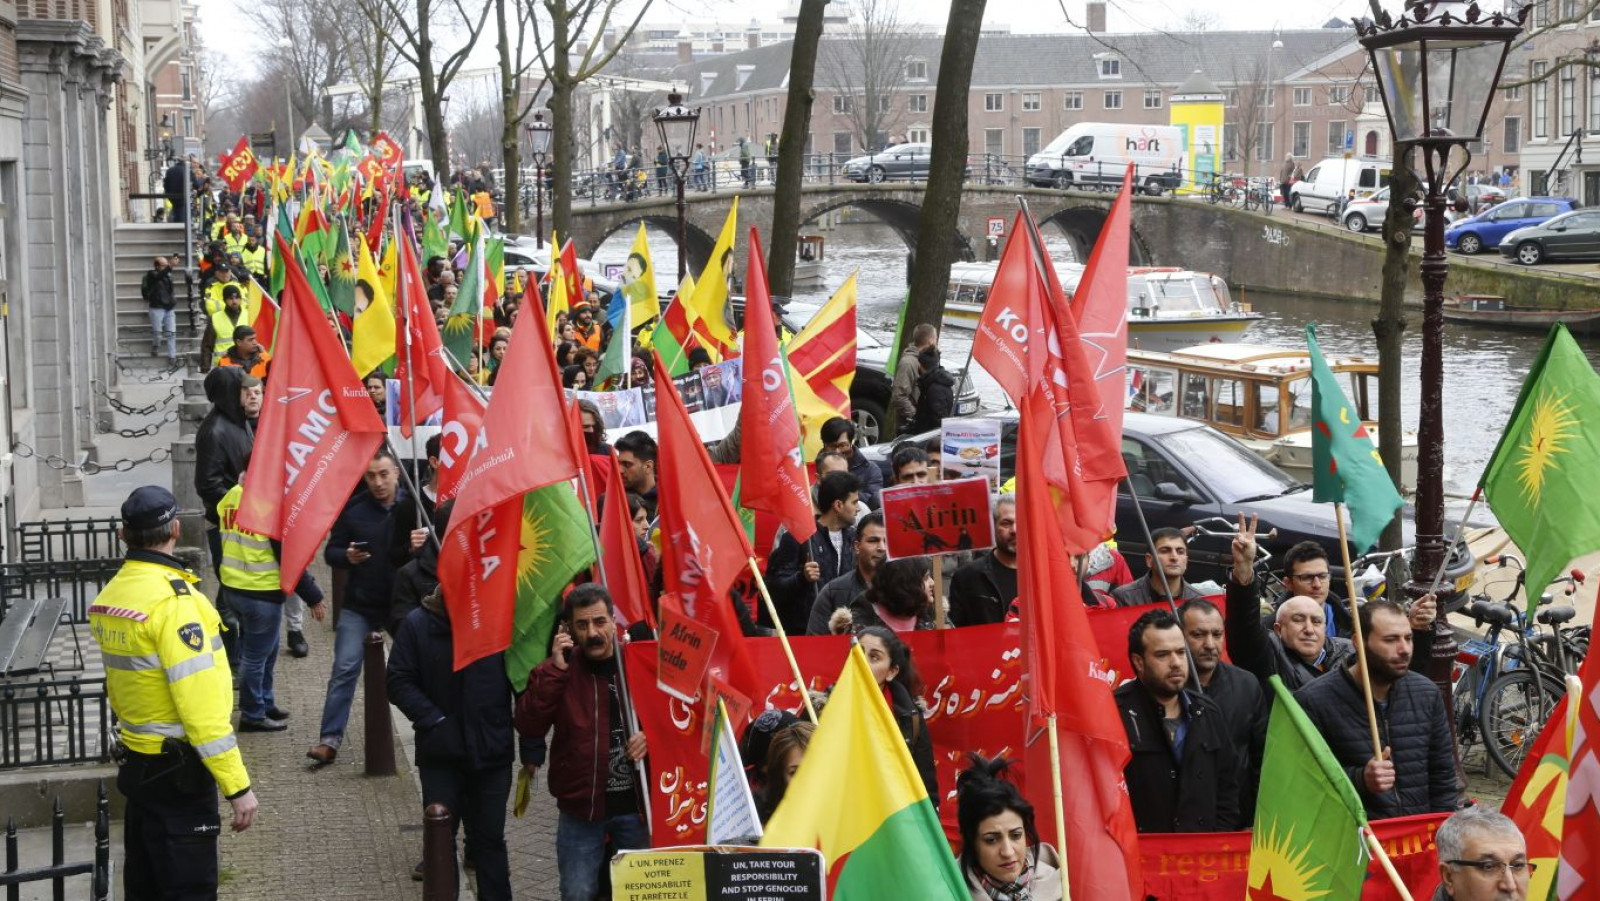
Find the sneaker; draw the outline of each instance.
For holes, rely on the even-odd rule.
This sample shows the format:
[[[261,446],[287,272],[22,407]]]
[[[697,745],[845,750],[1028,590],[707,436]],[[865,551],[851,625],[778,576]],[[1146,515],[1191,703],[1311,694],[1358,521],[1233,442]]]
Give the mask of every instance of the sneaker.
[[[285,731],[288,727],[285,721],[270,719],[256,720],[241,719],[236,732],[278,732]]]
[[[289,653],[294,657],[299,658],[303,658],[307,656],[309,652],[309,648],[305,638],[301,631],[292,630],[287,633],[287,642]]]
[[[266,715],[268,719],[282,721],[287,721],[292,716],[289,712],[273,706],[266,709]]]

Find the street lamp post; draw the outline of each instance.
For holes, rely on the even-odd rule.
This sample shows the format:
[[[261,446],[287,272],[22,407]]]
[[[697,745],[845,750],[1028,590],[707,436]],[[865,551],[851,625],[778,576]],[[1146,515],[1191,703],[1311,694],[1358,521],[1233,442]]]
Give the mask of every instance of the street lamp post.
[[[535,168],[536,218],[536,247],[543,248],[543,231],[542,198],[544,182],[544,171],[553,135],[553,125],[544,120],[544,112],[535,112],[533,121],[524,126],[529,133],[530,147],[530,156]]]
[[[676,211],[678,231],[678,282],[682,282],[687,273],[687,237],[685,187],[700,110],[685,108],[681,93],[668,93],[667,106],[657,109],[654,118],[662,144],[668,150],[676,187]]]
[[[292,79],[287,71],[285,77],[285,91],[286,123],[287,135],[290,153],[285,155],[285,159],[295,151],[292,105],[291,99]],[[288,37],[281,37],[278,42],[279,49],[286,52],[293,49],[293,43]]]
[[[1426,185],[1424,247],[1420,270],[1424,290],[1418,480],[1415,507],[1416,554],[1408,592],[1417,597],[1431,589],[1447,562],[1444,538],[1442,370],[1443,290],[1448,270],[1444,241],[1446,199],[1449,186],[1465,171],[1471,159],[1470,144],[1481,141],[1486,117],[1511,43],[1521,31],[1529,6],[1510,13],[1487,13],[1463,0],[1425,0],[1396,20],[1384,11],[1375,22],[1357,24],[1360,42],[1370,55],[1392,133],[1396,162],[1407,166]]]

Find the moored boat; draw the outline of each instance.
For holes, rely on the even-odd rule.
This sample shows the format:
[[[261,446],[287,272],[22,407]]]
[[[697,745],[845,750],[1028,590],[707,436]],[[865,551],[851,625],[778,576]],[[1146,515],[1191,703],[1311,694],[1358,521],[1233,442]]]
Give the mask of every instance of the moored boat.
[[[1492,295],[1462,295],[1444,301],[1443,314],[1446,320],[1501,327],[1524,328],[1542,331],[1559,322],[1571,325],[1600,319],[1600,308],[1569,310],[1541,308],[1508,303],[1503,297]]]

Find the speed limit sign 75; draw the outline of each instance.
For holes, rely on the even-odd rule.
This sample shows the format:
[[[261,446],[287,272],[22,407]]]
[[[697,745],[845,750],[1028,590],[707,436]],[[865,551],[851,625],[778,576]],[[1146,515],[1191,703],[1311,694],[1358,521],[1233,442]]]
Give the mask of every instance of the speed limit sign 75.
[[[1005,221],[1003,217],[989,217],[987,220],[987,235],[990,237],[1003,237],[1005,233]]]

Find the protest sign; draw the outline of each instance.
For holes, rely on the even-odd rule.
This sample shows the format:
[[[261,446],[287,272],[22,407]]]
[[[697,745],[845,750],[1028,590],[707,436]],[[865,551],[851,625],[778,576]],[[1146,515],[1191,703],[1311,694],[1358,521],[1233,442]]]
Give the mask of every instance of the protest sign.
[[[941,455],[940,478],[944,480],[978,477],[988,480],[991,490],[998,490],[1001,480],[1001,423],[997,420],[956,418],[942,422],[940,439]]]
[[[727,709],[720,702],[716,708],[707,813],[707,836],[711,844],[754,843],[762,837],[763,830],[739,751],[736,737],[732,729]]]
[[[676,597],[670,594],[663,596],[660,611],[659,666],[656,685],[664,692],[681,700],[691,702],[697,697],[719,635],[715,630],[685,613]]]
[[[738,421],[742,398],[742,358],[733,358],[677,377],[673,380],[701,440],[707,442],[719,440],[731,432]],[[654,387],[635,387],[611,391],[571,391],[577,399],[592,401],[600,411],[602,421],[609,433],[618,434],[638,430],[657,438]]]
[[[782,898],[797,901],[823,901],[825,896],[822,852],[812,849],[773,849],[737,846],[697,846],[621,852],[611,860],[612,897],[618,901],[719,901],[723,899]]]
[[[880,495],[886,532],[889,559],[990,548],[994,544],[993,521],[990,509],[991,482],[983,478],[969,478],[960,480],[885,488]]]

